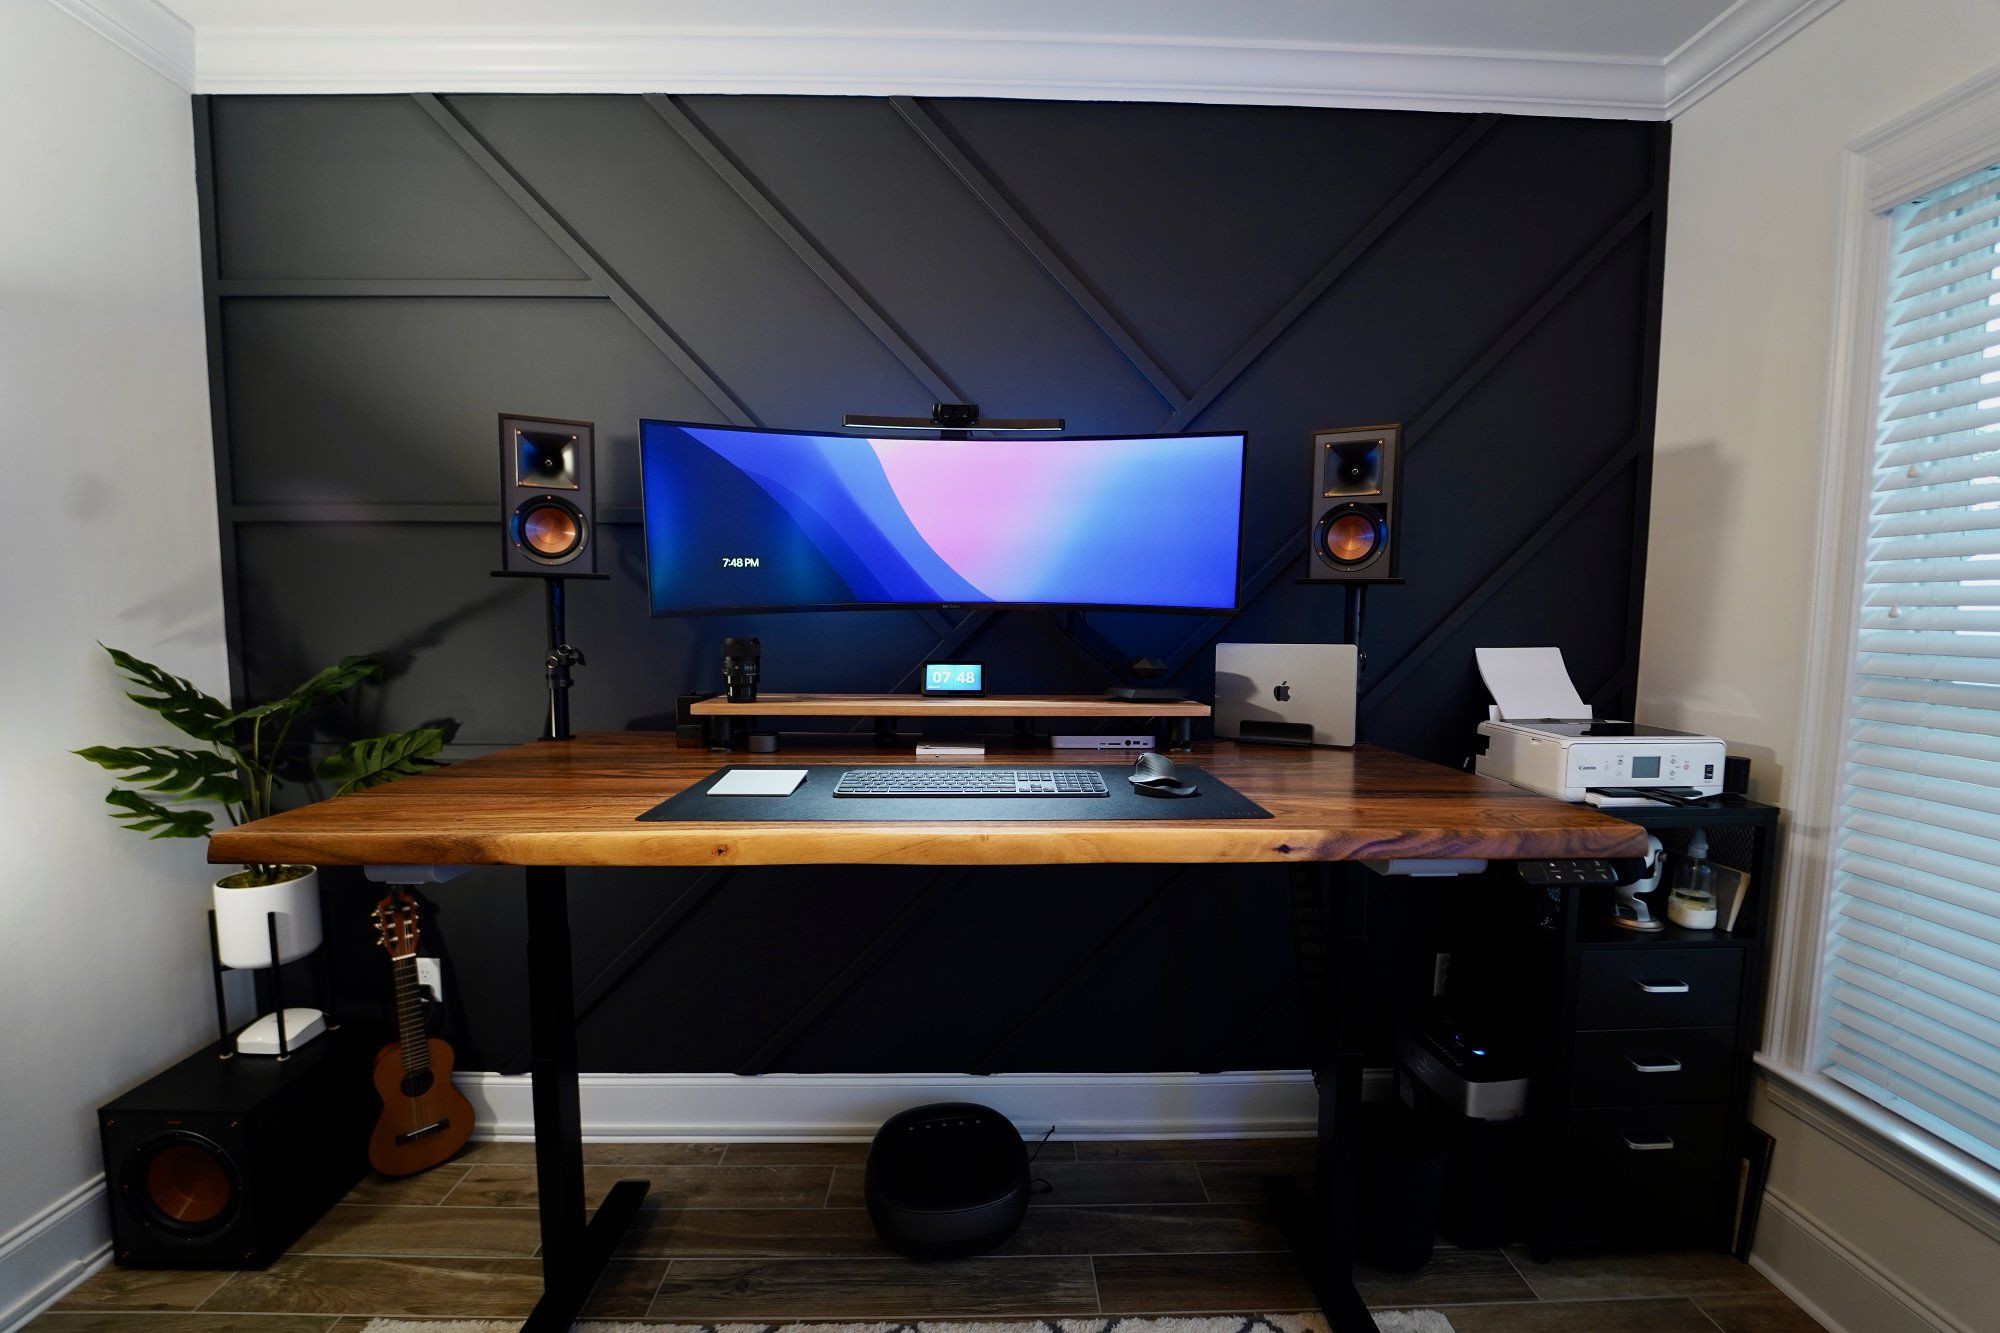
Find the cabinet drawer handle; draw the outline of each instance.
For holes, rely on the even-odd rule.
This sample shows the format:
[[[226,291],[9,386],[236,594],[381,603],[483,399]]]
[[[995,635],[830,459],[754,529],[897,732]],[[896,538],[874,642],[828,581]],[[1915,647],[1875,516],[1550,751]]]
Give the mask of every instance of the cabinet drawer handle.
[[[1681,994],[1690,992],[1690,985],[1685,981],[1670,979],[1636,979],[1635,984],[1643,991],[1650,994]]]
[[[1629,1150],[1645,1152],[1652,1151],[1669,1151],[1675,1147],[1674,1141],[1670,1136],[1662,1135],[1637,1139],[1625,1134],[1624,1141]]]
[[[1628,1061],[1634,1071],[1644,1074],[1659,1074],[1680,1072],[1684,1066],[1680,1060],[1668,1056],[1628,1057]]]

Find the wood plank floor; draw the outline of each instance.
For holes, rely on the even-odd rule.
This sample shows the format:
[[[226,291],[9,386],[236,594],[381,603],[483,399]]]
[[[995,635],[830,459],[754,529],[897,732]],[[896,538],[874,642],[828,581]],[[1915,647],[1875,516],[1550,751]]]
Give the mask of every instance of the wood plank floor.
[[[616,1179],[639,1176],[652,1182],[644,1209],[590,1303],[588,1317],[665,1321],[935,1318],[1288,1311],[1309,1308],[1311,1299],[1255,1185],[1259,1175],[1306,1169],[1311,1145],[1300,1140],[1191,1140],[1164,1142],[1047,1144],[1035,1167],[1046,1184],[1017,1235],[989,1256],[947,1263],[912,1263],[885,1250],[859,1204],[865,1144],[588,1144],[586,1182],[594,1201]],[[423,1177],[363,1183],[273,1266],[259,1273],[99,1271],[29,1326],[33,1333],[248,1333],[354,1333],[372,1316],[511,1319],[526,1315],[540,1287],[530,1145],[489,1142]],[[1718,1253],[1569,1257],[1538,1266],[1522,1251],[1440,1249],[1430,1267],[1414,1275],[1361,1270],[1360,1291],[1373,1309],[1429,1307],[1446,1311],[1458,1333],[1808,1333],[1819,1327],[1753,1270]]]

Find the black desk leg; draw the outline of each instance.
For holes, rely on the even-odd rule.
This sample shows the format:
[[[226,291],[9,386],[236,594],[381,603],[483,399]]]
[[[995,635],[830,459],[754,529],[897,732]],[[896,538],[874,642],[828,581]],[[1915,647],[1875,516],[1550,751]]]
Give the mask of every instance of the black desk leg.
[[[526,869],[527,901],[528,991],[531,1032],[531,1070],[537,1185],[544,1274],[542,1296],[524,1326],[524,1333],[554,1333],[570,1329],[647,1190],[648,1181],[627,1179],[616,1184],[586,1224],[573,976],[565,874],[561,868],[533,867]]]
[[[1355,1286],[1353,1276],[1355,1191],[1359,1164],[1359,1115],[1363,1069],[1363,1001],[1365,994],[1365,871],[1357,864],[1295,866],[1291,873],[1295,937],[1307,1034],[1318,1099],[1315,1185],[1309,1200],[1291,1177],[1268,1177],[1264,1183],[1283,1230],[1334,1333],[1374,1333],[1376,1326]]]

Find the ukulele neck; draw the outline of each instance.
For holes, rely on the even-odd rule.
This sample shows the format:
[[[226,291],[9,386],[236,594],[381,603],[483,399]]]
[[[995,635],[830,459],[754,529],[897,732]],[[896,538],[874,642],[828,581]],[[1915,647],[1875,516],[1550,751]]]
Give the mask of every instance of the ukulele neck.
[[[430,1063],[430,1055],[424,1019],[422,993],[418,980],[416,959],[413,955],[397,958],[393,960],[398,1030],[402,1061],[406,1074],[414,1074],[428,1070]]]

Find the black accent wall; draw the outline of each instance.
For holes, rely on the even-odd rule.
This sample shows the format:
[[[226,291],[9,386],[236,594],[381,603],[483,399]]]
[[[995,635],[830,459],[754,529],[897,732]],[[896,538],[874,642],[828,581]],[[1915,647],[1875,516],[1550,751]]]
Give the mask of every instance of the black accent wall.
[[[322,734],[458,718],[460,755],[535,737],[542,712],[539,590],[496,579],[495,417],[506,410],[596,421],[606,582],[572,589],[571,638],[588,656],[573,703],[579,728],[616,728],[669,710],[679,690],[713,686],[724,634],[761,635],[766,689],[913,689],[915,666],[937,651],[983,658],[996,689],[1095,691],[1134,655],[1164,656],[1189,691],[1209,691],[1215,640],[1339,640],[1341,591],[1302,585],[1311,429],[1400,420],[1408,443],[1401,585],[1368,594],[1361,710],[1366,739],[1458,764],[1484,706],[1470,651],[1475,645],[1558,643],[1601,711],[1629,717],[1638,648],[1666,191],[1667,127],[1614,121],[1208,106],[779,97],[421,96],[196,99],[218,478],[234,690],[258,697],[347,652],[388,653],[393,677],[326,722]],[[1205,868],[935,871],[857,867],[802,871],[584,872],[572,878],[585,1067],[606,1070],[1110,1070],[1298,1067],[1302,1061],[1282,870]],[[646,416],[819,429],[850,411],[922,414],[934,398],[977,400],[990,415],[1062,415],[1079,434],[1244,428],[1251,437],[1243,614],[1232,621],[1152,615],[873,612],[653,621],[646,616],[636,490],[636,419]],[[428,948],[448,959],[449,1027],[465,1068],[525,1068],[518,875],[482,870],[429,893]],[[1382,885],[1373,900],[1378,993],[1420,995],[1430,971],[1417,952],[1444,889]],[[328,919],[349,1003],[374,1005],[388,986],[363,921],[374,892],[352,872],[329,872]]]

